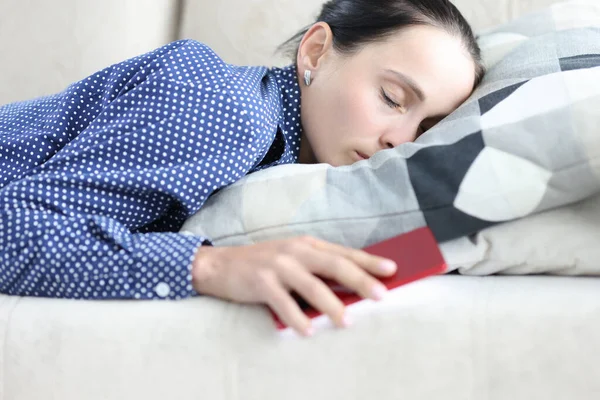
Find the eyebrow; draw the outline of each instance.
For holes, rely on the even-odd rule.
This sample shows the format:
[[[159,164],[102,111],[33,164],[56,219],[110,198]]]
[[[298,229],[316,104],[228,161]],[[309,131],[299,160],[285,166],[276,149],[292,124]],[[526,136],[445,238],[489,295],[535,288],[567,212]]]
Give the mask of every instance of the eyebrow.
[[[395,70],[387,69],[386,72],[390,73],[407,85],[417,96],[422,103],[426,100],[426,96],[421,88],[413,79],[406,75]]]

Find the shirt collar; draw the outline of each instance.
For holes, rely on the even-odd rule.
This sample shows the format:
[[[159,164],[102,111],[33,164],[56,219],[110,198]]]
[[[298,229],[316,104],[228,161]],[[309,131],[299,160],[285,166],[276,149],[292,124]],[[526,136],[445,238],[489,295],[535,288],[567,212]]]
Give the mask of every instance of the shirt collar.
[[[301,102],[300,89],[297,76],[297,69],[295,65],[291,65],[281,68],[272,68],[270,71],[274,76],[280,89],[281,109],[278,125],[283,134],[285,142],[285,149],[284,154],[280,161],[282,163],[297,163],[299,155],[301,135],[302,131],[300,111],[301,107]]]

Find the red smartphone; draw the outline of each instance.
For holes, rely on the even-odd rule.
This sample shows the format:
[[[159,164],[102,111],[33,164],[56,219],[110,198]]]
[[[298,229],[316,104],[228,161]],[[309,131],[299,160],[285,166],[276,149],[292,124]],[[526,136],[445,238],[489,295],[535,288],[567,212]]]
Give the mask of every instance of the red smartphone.
[[[398,265],[396,273],[389,277],[379,279],[389,290],[433,275],[441,274],[447,272],[447,266],[434,235],[428,227],[423,227],[364,248],[365,252],[392,260]],[[324,281],[346,306],[363,300],[359,295],[334,281],[325,278]],[[293,296],[307,316],[312,319],[322,314],[294,292]],[[288,328],[270,308],[270,310],[278,330]]]

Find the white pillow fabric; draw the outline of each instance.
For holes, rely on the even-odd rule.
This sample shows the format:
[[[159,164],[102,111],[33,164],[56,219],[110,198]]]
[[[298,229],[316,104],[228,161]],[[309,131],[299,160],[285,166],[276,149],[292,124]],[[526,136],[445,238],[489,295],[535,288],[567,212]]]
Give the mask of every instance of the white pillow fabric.
[[[600,276],[600,196],[596,196],[576,204],[537,214],[515,221],[485,229],[471,237],[467,237],[441,244],[442,251],[449,266],[449,271],[458,270],[461,274],[481,276],[495,274],[515,275],[538,274],[546,274],[572,276]]]

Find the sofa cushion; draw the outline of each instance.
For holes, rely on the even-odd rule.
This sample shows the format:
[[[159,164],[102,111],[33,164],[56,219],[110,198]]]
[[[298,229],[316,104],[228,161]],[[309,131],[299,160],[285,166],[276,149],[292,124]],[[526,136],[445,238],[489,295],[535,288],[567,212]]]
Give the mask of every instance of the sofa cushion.
[[[363,302],[348,310],[355,323],[347,330],[332,329],[326,320],[315,321],[317,335],[305,340],[278,333],[267,310],[261,306],[246,306],[203,297],[174,302],[114,301],[88,301],[30,298],[16,298],[6,304],[9,320],[3,319],[5,297],[0,294],[0,374],[0,393],[5,400],[36,400],[50,398],[65,400],[126,399],[161,400],[171,398],[285,400],[376,399],[380,400],[473,399],[503,400],[556,399],[596,400],[600,391],[598,356],[600,352],[600,279],[557,277],[468,277],[447,275],[420,281],[389,293],[385,301],[379,303]]]

